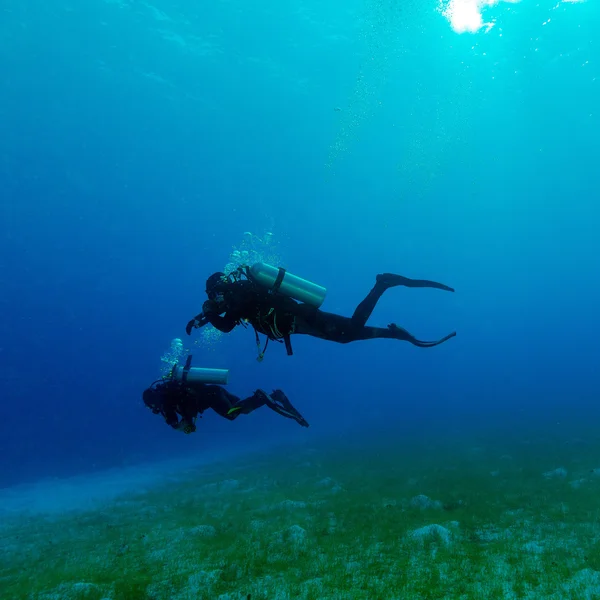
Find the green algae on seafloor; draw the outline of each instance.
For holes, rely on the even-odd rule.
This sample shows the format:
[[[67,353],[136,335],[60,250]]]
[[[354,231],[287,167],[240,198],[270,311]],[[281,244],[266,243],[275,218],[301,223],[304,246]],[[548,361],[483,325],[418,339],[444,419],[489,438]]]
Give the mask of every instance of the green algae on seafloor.
[[[330,600],[448,598],[600,598],[600,508],[597,503],[600,478],[593,470],[597,448],[550,444],[542,437],[535,443],[457,440],[384,440],[280,449],[279,456],[256,455],[235,463],[199,467],[184,481],[157,487],[146,493],[125,497],[102,509],[49,517],[33,516],[4,519],[0,540],[0,585],[2,599],[59,600],[122,600],[145,599],[266,600],[281,599]]]

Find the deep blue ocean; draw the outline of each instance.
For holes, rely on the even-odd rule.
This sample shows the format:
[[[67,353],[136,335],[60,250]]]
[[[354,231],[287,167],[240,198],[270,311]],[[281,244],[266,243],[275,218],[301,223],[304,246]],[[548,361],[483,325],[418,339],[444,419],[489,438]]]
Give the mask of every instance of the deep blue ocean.
[[[600,319],[599,157],[600,115],[599,9],[595,1],[456,2],[376,0],[267,2],[164,0],[1,0],[0,17],[0,486],[180,457],[241,453],[276,442],[374,432],[396,421],[406,431],[461,431],[593,425],[599,417]],[[184,324],[201,310],[206,278],[244,250],[328,288],[324,309],[349,316],[382,271],[435,280],[456,288],[456,293],[398,288],[385,293],[369,324],[385,326],[393,320],[422,339],[436,339],[456,329],[457,337],[434,349],[419,349],[403,342],[380,340],[341,345],[296,335],[293,358],[273,342],[259,365],[251,329],[220,336],[205,329],[186,337]],[[207,411],[193,436],[181,435],[144,407],[140,393],[161,374],[161,357],[179,337],[197,365],[230,369],[229,391],[244,397],[257,388],[282,388],[311,424],[307,431],[265,409],[231,423]]]

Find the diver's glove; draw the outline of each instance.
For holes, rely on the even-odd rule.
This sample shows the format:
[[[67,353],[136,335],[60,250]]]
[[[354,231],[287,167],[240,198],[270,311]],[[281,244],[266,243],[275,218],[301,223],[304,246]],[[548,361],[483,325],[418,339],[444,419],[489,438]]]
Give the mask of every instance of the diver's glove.
[[[201,312],[188,322],[186,326],[186,331],[187,335],[191,335],[192,328],[200,328],[206,325],[208,321],[207,317],[205,317],[203,312]]]

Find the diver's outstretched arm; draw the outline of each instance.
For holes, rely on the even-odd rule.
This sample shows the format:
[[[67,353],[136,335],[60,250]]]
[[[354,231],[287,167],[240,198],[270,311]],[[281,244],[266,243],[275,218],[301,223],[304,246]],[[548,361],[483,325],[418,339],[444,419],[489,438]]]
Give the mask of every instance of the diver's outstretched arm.
[[[223,305],[211,300],[206,300],[203,305],[203,314],[209,324],[224,333],[229,333],[237,326],[238,320],[228,313]]]
[[[216,313],[208,313],[200,312],[197,316],[190,320],[186,326],[186,331],[187,335],[191,335],[192,329],[197,328],[201,328],[209,323],[214,327],[223,333],[228,333],[232,331],[238,323],[226,314],[223,317]]]

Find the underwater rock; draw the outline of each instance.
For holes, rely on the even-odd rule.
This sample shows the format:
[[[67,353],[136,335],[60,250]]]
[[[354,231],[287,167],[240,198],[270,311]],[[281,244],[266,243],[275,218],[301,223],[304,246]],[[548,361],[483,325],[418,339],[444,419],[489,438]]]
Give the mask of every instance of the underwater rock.
[[[580,594],[576,596],[582,598],[591,600],[600,597],[600,573],[590,568],[586,568],[575,573],[568,583],[564,584],[563,588],[566,592],[565,597],[575,597],[575,594]]]
[[[361,570],[364,566],[362,562],[354,560],[347,561],[344,566],[346,571],[346,572],[351,574]]]
[[[80,582],[71,584],[72,589],[78,592],[90,592],[95,591],[99,588],[96,584],[84,582]]]
[[[305,529],[298,525],[294,525],[275,534],[269,545],[269,550],[267,560],[269,562],[278,562],[297,558],[306,547],[308,535]]]
[[[452,542],[452,532],[446,528],[438,524],[431,524],[410,532],[409,537],[423,545],[426,541],[438,541],[447,546]]]
[[[543,476],[547,479],[563,478],[567,476],[567,470],[561,467],[558,468],[550,471],[548,471],[543,473]]]
[[[222,481],[208,484],[204,485],[201,489],[205,492],[221,493],[230,492],[236,490],[240,487],[240,481],[233,479],[227,479]]]
[[[537,542],[535,541],[531,541],[526,543],[523,545],[523,550],[530,553],[535,554],[542,554],[544,551],[544,547]]]
[[[302,501],[295,501],[287,499],[278,504],[277,506],[281,508],[288,509],[299,509],[306,508],[306,503]]]
[[[306,530],[298,525],[294,525],[289,528],[283,532],[284,537],[287,541],[292,543],[296,545],[302,545],[306,541],[307,535]]]
[[[214,585],[220,580],[222,571],[218,569],[208,570],[199,570],[188,577],[187,584],[185,591],[177,597],[190,598],[197,598],[211,590]],[[157,597],[164,597],[164,595],[157,595]]]
[[[42,593],[35,597],[39,600],[65,600],[87,598],[94,598],[99,597],[103,600],[112,600],[110,593],[104,596],[100,586],[94,583],[82,582],[66,583],[61,584],[51,592]]]
[[[569,484],[573,489],[579,489],[583,485],[592,481],[583,477],[578,479],[570,481]],[[589,471],[590,477],[595,478],[600,477],[600,468],[594,468]]]
[[[307,538],[307,533],[305,529],[298,525],[293,525],[288,528],[275,534],[273,541],[273,544],[277,545],[281,544],[287,547],[299,547],[303,546]]]
[[[198,525],[200,526],[193,527],[188,530],[188,534],[196,535],[202,537],[216,537],[217,532],[214,526],[208,525]]]
[[[233,479],[228,479],[221,482],[220,481],[219,487],[220,491],[231,491],[239,488],[241,483],[237,480]]]
[[[503,535],[499,528],[494,525],[487,525],[483,527],[475,530],[472,534],[472,539],[482,543],[494,542],[502,538]]]
[[[425,495],[421,494],[413,497],[410,501],[410,506],[413,508],[417,508],[421,510],[434,509],[442,509],[442,503],[438,501],[434,501]]]
[[[265,525],[265,521],[260,519],[252,519],[249,525],[251,530],[255,531],[259,531],[264,529]]]
[[[324,592],[325,588],[322,577],[317,577],[304,581],[301,585],[302,589],[304,593],[302,597],[324,597]]]
[[[330,477],[326,477],[317,482],[316,486],[323,488],[329,488],[330,492],[336,493],[342,491],[342,487]]]
[[[335,481],[331,478],[329,477],[325,477],[317,482],[317,486],[322,487],[331,487],[335,485]]]

